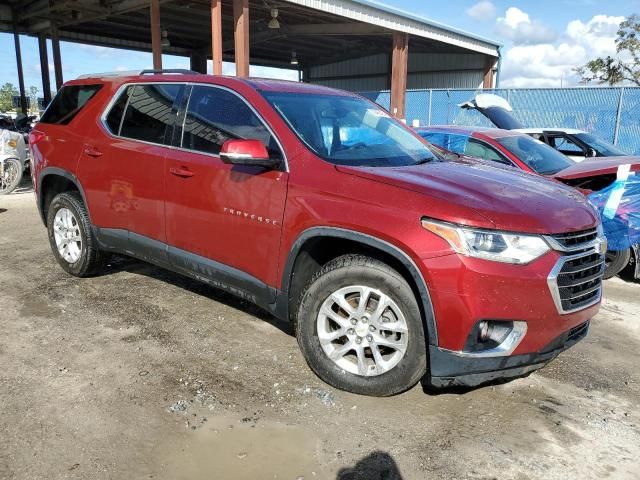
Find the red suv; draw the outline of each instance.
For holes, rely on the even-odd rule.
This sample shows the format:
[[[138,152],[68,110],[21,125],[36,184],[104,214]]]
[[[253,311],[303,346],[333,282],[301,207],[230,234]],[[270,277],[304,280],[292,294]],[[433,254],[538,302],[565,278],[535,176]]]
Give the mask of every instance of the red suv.
[[[82,277],[98,273],[108,252],[128,255],[195,278],[255,303],[279,318],[294,321],[298,343],[310,367],[327,383],[355,393],[389,396],[411,387],[423,377],[434,386],[475,385],[501,377],[521,376],[538,368],[586,335],[590,318],[599,310],[604,241],[596,212],[576,190],[530,175],[464,162],[440,161],[424,140],[373,103],[354,94],[302,83],[149,71],[135,76],[99,76],[66,82],[30,136],[37,201],[54,254],[64,271]]]

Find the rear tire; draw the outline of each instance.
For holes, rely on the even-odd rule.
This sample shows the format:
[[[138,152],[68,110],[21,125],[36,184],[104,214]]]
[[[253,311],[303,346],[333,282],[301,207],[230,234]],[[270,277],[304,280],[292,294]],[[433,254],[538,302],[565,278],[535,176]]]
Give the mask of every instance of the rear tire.
[[[47,217],[47,225],[50,244],[54,255],[59,264],[67,273],[79,277],[86,277],[94,275],[102,269],[104,260],[96,241],[85,205],[78,192],[65,192],[54,197],[49,206]]]
[[[9,194],[18,187],[22,179],[23,173],[23,166],[19,159],[13,158],[2,160],[3,165],[2,172],[0,175],[0,195],[4,195]]]
[[[609,279],[618,275],[628,264],[631,258],[631,248],[619,251],[606,251],[605,269],[603,277],[605,279]]]
[[[311,369],[325,382],[337,388],[354,393],[375,396],[390,396],[412,388],[427,372],[427,353],[421,313],[412,289],[399,273],[381,261],[360,255],[345,255],[328,262],[312,278],[302,295],[297,314],[296,334],[301,350]]]

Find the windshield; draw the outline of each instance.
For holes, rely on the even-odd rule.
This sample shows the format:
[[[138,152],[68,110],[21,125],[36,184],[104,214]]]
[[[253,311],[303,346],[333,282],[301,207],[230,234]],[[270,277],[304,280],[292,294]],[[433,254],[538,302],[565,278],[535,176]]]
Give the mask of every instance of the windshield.
[[[287,122],[297,135],[312,151],[325,160],[338,165],[388,167],[414,165],[427,162],[435,159],[434,155],[426,145],[403,125],[373,103],[363,98],[346,96],[271,92],[260,92]]]
[[[627,156],[628,154],[620,150],[616,147],[600,138],[594,136],[588,133],[579,133],[575,135],[575,136],[591,148],[595,150],[598,156]]]
[[[543,175],[552,175],[576,163],[564,155],[560,153],[553,148],[541,142],[526,135],[507,136],[495,140],[536,172]]]

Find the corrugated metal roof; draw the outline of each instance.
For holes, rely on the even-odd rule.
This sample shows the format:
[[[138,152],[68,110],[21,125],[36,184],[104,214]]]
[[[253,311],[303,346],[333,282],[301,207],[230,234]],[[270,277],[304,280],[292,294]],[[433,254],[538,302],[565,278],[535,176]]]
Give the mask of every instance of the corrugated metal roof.
[[[330,13],[354,20],[360,21],[397,31],[399,31],[449,44],[488,55],[497,56],[501,43],[430,20],[399,9],[370,0],[283,0],[287,2]]]

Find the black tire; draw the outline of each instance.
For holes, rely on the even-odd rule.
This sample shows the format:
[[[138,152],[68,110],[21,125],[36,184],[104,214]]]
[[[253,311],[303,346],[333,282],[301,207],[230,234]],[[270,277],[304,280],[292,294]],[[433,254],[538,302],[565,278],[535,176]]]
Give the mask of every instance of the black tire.
[[[606,256],[605,265],[606,265],[603,277],[605,280],[612,278],[616,276],[626,267],[629,262],[631,258],[631,248],[619,251],[607,251]]]
[[[296,318],[296,336],[301,349],[310,368],[325,382],[339,389],[358,394],[377,396],[390,396],[404,391],[414,386],[427,372],[427,355],[424,331],[420,310],[412,289],[400,274],[383,262],[361,255],[345,255],[328,262],[313,276],[302,294]],[[330,295],[342,288],[357,285],[375,288],[393,300],[404,316],[408,330],[406,351],[399,363],[386,372],[372,376],[364,376],[346,371],[329,358],[322,347],[318,336],[317,319],[321,306]]]
[[[91,225],[87,211],[83,201],[79,193],[75,192],[64,192],[56,196],[51,202],[48,209],[47,220],[47,226],[50,245],[55,258],[62,268],[68,273],[74,276],[81,277],[86,277],[94,275],[102,269],[104,262],[103,256],[98,248],[96,240],[91,228]],[[57,212],[63,208],[67,208],[72,212],[76,220],[82,243],[79,257],[75,262],[71,263],[64,259],[60,253],[56,244],[54,233],[54,220]]]

